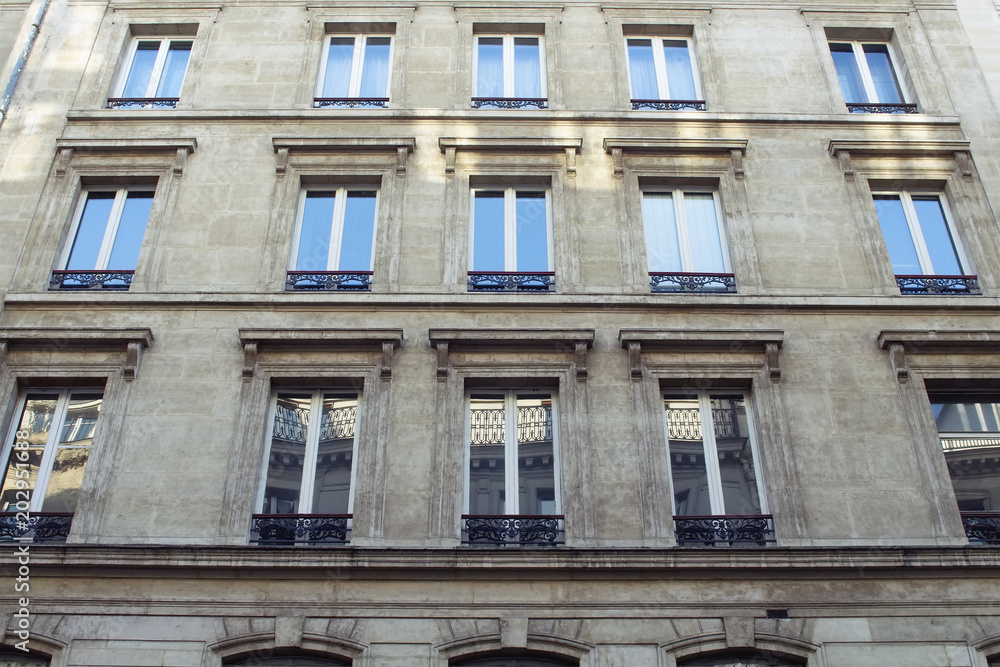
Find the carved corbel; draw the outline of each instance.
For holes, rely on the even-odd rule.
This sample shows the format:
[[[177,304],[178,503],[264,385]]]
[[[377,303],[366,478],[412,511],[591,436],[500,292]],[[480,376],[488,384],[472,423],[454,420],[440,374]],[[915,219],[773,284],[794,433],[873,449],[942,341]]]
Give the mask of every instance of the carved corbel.
[[[175,157],[173,165],[173,174],[179,177],[183,175],[188,159],[189,153],[187,148],[178,148]]]
[[[955,155],[958,168],[964,182],[971,182],[972,178],[972,165],[970,153],[963,151],[958,151]]]
[[[449,365],[449,351],[447,342],[437,342],[437,364],[436,375],[438,381],[446,381],[448,377]]]
[[[73,148],[61,148],[58,153],[56,163],[56,168],[55,172],[57,176],[64,176],[66,173],[73,155]]]
[[[853,181],[855,172],[851,161],[851,157],[849,151],[842,151],[844,150],[838,152],[838,161],[846,181]]]
[[[577,171],[576,158],[576,148],[565,148],[566,158],[566,170],[568,175],[575,176]]]
[[[5,363],[7,355],[7,345],[6,341],[0,341],[0,365]]]
[[[277,149],[276,164],[276,174],[279,176],[283,176],[287,173],[287,169],[289,160],[289,149],[286,147],[281,147]]]
[[[641,381],[643,375],[642,371],[641,354],[641,347],[639,342],[628,342],[628,356],[630,368],[630,377],[633,382]]]
[[[255,373],[257,358],[258,347],[256,342],[249,342],[244,345],[244,363],[242,371],[243,381],[248,382],[252,379]]]
[[[731,159],[734,171],[735,178],[738,180],[743,180],[745,175],[743,163],[743,152],[738,149],[733,149],[730,151],[731,155]]]
[[[906,383],[908,380],[909,370],[906,362],[903,345],[901,344],[893,344],[889,346],[889,356],[895,377],[898,383]]]
[[[397,146],[397,153],[396,172],[398,176],[405,176],[407,167],[409,149],[405,146]]]
[[[772,382],[776,382],[780,381],[781,375],[779,356],[779,349],[776,343],[767,343],[765,346],[765,359],[769,377]]]
[[[126,353],[126,359],[123,368],[123,377],[126,382],[130,382],[135,380],[142,350],[142,343],[139,341],[131,341],[127,344]]]
[[[384,381],[391,380],[394,348],[393,342],[383,342],[382,347],[379,371],[380,371],[380,378]]]
[[[574,358],[576,370],[576,379],[580,382],[586,382],[588,378],[587,359],[588,346],[586,342],[575,342],[575,349]]]
[[[456,164],[456,155],[457,151],[455,146],[449,146],[445,148],[445,173],[452,176],[455,172]]]
[[[612,148],[611,153],[614,175],[621,177],[624,173],[624,169],[623,152],[621,148]]]

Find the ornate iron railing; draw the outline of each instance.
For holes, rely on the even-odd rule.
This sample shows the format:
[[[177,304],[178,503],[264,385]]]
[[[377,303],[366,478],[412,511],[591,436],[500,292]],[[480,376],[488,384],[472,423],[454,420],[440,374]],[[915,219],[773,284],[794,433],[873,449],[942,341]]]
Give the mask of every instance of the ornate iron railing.
[[[551,546],[564,544],[563,515],[497,515],[493,516],[481,515],[462,515],[462,544],[501,546],[534,545]]]
[[[683,516],[673,518],[676,538],[678,546],[764,546],[775,543],[772,515],[713,515],[711,516]]]
[[[366,107],[385,108],[389,102],[389,98],[314,98],[313,108],[344,107],[352,108],[359,107]]]
[[[482,108],[515,109],[528,108],[547,109],[547,98],[504,98],[472,97],[472,108]]]
[[[54,270],[50,279],[50,289],[58,289],[77,290],[81,289],[128,290],[133,280],[134,271],[90,271]]]
[[[896,275],[895,278],[901,294],[912,294],[945,295],[949,294],[962,295],[975,295],[980,293],[976,275]]]
[[[696,110],[703,111],[707,109],[705,100],[668,100],[646,99],[631,99],[631,106],[633,110],[647,109],[656,110],[674,111],[679,110]]]
[[[314,271],[288,271],[286,279],[286,290],[329,290],[352,291],[369,291],[373,271],[348,271],[344,272]]]
[[[685,273],[649,272],[651,291],[656,292],[731,292],[736,292],[735,277],[733,273]]]
[[[153,109],[151,108],[171,109],[176,108],[179,98],[109,98],[107,102],[108,108],[119,109]]]
[[[520,444],[552,441],[552,413],[550,408],[542,406],[517,407],[517,440]],[[475,445],[483,445],[504,444],[505,419],[506,413],[504,409],[472,409],[470,416],[470,444]]]
[[[0,514],[0,541],[21,540],[30,539],[36,542],[45,541],[65,541],[71,528],[73,513],[50,513],[42,512],[18,513],[5,512]]]
[[[287,441],[304,443],[306,439],[306,432],[309,422],[309,409],[294,409],[278,404],[272,434],[274,438]],[[332,410],[324,413],[321,425],[320,441],[353,438],[355,434],[356,412],[356,405]]]
[[[699,408],[672,408],[666,410],[666,415],[668,430],[668,440],[701,440],[703,436],[703,428]],[[735,410],[726,408],[712,409],[712,417],[716,439],[741,438],[739,423]]]
[[[1000,512],[962,512],[961,516],[965,532],[971,545],[1000,546]]]
[[[858,103],[847,103],[847,107],[850,113],[871,113],[894,114],[914,114],[918,112],[916,104],[880,104]]]
[[[468,271],[468,291],[516,291],[545,292],[554,291],[555,284],[554,272],[498,272]]]
[[[1000,437],[992,436],[985,436],[981,437],[974,436],[970,437],[941,437],[942,450],[947,451],[993,448],[1000,448]]]
[[[353,515],[347,514],[326,515],[314,514],[253,514],[249,540],[251,544],[279,546],[304,545],[330,545],[347,544],[350,540],[350,521]]]

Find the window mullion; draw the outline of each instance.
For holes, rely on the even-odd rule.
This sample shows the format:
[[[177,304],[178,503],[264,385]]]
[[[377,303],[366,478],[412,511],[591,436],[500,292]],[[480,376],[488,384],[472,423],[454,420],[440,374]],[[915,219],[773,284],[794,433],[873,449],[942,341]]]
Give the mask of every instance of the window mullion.
[[[713,515],[721,515],[726,513],[725,509],[715,434],[711,405],[711,399],[708,393],[699,392],[699,404],[702,427],[702,435],[710,495],[711,507]]]
[[[518,442],[517,421],[517,399],[516,392],[512,390],[506,392],[505,403],[506,412],[505,417],[505,429],[506,433],[505,442],[505,483],[506,487],[505,504],[505,514],[512,515],[519,514],[519,485],[517,447]]]
[[[160,80],[169,49],[170,41],[165,39],[160,41],[160,44],[155,62],[150,76],[150,80],[147,87],[146,98],[152,98],[156,96],[156,90],[158,89]]]
[[[688,231],[686,209],[684,199],[684,192],[676,189],[673,193],[673,203],[675,210],[675,218],[677,226],[678,242],[682,267],[682,271],[686,272],[690,272],[694,264],[690,244],[690,237]]]
[[[362,71],[362,67],[364,59],[364,52],[366,45],[366,38],[364,34],[355,36],[355,41],[352,58],[351,72],[348,93],[348,97],[358,97],[360,92],[360,87]]]
[[[517,220],[516,191],[513,187],[504,189],[504,236],[505,240],[504,257],[504,261],[505,271],[512,272],[517,271],[517,241],[516,234]]]
[[[904,210],[913,243],[924,275],[935,275],[930,255],[925,242],[916,211],[909,193],[904,191],[900,193],[900,197]]]
[[[852,46],[855,58],[866,94],[869,103],[880,103],[877,95],[877,91],[868,66],[866,57],[863,49],[863,45],[859,42],[852,42]]]
[[[651,39],[652,50],[658,95],[659,99],[664,100],[672,99],[670,93],[669,83],[665,61],[665,57],[663,43],[663,38],[655,37]]]
[[[128,190],[124,189],[119,189],[116,193],[115,200],[106,223],[104,235],[102,239],[100,250],[95,262],[94,270],[107,270],[110,259],[111,252],[123,212],[124,207],[128,194]]]
[[[333,211],[333,215],[331,221],[330,242],[327,266],[327,271],[334,271],[339,270],[340,253],[342,245],[342,239],[346,209],[347,190],[339,187],[336,191]]]
[[[61,390],[58,394],[57,403],[53,414],[49,436],[45,444],[42,457],[39,463],[38,474],[29,506],[31,511],[40,511],[44,501],[46,490],[57,448],[60,435],[68,409],[68,402],[69,390]]]
[[[323,399],[322,392],[315,391],[312,398],[303,467],[303,476],[301,482],[298,510],[303,514],[312,513],[312,500],[318,451],[318,444],[321,431],[322,407]]]

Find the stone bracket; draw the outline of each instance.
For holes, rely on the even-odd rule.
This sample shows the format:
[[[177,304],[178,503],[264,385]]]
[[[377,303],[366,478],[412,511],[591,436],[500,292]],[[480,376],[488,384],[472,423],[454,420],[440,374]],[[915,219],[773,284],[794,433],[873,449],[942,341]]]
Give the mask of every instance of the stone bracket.
[[[71,329],[51,328],[2,328],[0,332],[0,364],[5,362],[12,348],[52,350],[56,352],[114,348],[123,349],[125,354],[122,370],[124,380],[130,382],[136,379],[143,348],[149,347],[153,340],[153,334],[149,328],[75,328]]]
[[[909,373],[909,369],[906,364],[904,349],[902,344],[893,344],[889,346],[889,355],[894,375],[898,383],[904,383],[908,381]]]
[[[60,138],[56,140],[57,155],[55,162],[55,173],[59,176],[65,176],[74,157],[80,154],[91,153],[108,155],[128,153],[154,154],[173,153],[172,171],[175,176],[182,176],[186,167],[189,155],[196,150],[198,141],[194,138],[182,138],[144,139],[80,139]]]
[[[779,351],[783,343],[783,331],[743,329],[733,330],[677,330],[655,329],[620,329],[619,340],[622,348],[628,350],[630,377],[634,383],[643,379],[643,352],[685,353],[695,351],[722,354],[764,354],[763,365],[771,382],[779,382],[781,376]]]
[[[304,153],[323,154],[389,152],[395,153],[395,167],[397,175],[401,176],[405,175],[409,154],[415,149],[416,141],[413,137],[272,137],[272,144],[276,154],[276,173],[280,175],[287,173],[289,162],[293,156]]]
[[[894,376],[899,383],[907,382],[913,355],[953,354],[974,355],[1000,355],[1000,331],[994,330],[884,330],[879,333],[877,341],[879,348],[888,352]]]
[[[956,164],[964,182],[971,182],[972,178],[972,165],[971,154],[967,151],[957,151],[955,154]]]
[[[457,150],[477,152],[495,151],[512,153],[565,151],[565,168],[568,175],[576,175],[576,156],[582,148],[582,138],[496,138],[442,137],[438,141],[439,148],[445,157],[445,174],[455,174]]]
[[[244,354],[242,374],[244,381],[249,382],[255,375],[259,355],[265,350],[280,351],[303,348],[319,349],[332,352],[343,352],[355,350],[379,353],[378,372],[382,380],[391,380],[395,349],[402,346],[403,334],[402,329],[239,329],[239,338]]]
[[[688,138],[660,138],[656,137],[638,138],[617,138],[605,138],[603,143],[605,152],[611,155],[614,176],[622,176],[625,170],[624,152],[651,155],[694,155],[704,154],[729,155],[735,178],[742,181],[745,175],[743,160],[748,146],[748,139],[731,139],[709,138],[704,139]]]
[[[559,352],[572,350],[576,377],[580,383],[588,380],[587,357],[588,351],[594,346],[595,330],[589,329],[430,329],[428,335],[431,346],[437,350],[437,363],[436,374],[438,381],[446,381],[450,370],[450,353],[457,347],[468,349],[517,349],[540,350],[548,348]]]

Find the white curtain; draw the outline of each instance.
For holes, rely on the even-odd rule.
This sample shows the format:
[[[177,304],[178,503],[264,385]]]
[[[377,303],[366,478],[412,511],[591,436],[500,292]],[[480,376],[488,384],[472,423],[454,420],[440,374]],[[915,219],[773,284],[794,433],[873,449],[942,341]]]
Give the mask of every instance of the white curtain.
[[[643,197],[643,214],[649,272],[680,272],[682,268],[673,198],[669,193],[646,193]]]

